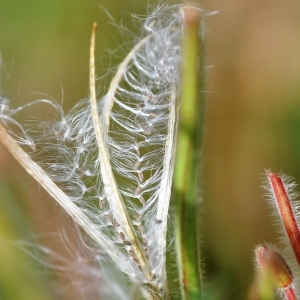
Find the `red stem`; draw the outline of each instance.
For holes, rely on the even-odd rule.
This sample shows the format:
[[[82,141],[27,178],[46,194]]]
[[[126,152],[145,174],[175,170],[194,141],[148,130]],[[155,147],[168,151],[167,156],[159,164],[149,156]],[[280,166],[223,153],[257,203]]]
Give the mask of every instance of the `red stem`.
[[[290,200],[288,196],[282,180],[277,174],[268,173],[268,177],[270,181],[275,198],[277,205],[278,210],[285,228],[287,234],[291,244],[293,250],[298,263],[300,266],[300,233],[293,210],[291,204]],[[298,299],[296,298],[287,298],[290,299]]]
[[[283,291],[285,295],[287,300],[298,300],[298,298],[293,288],[291,287],[289,287],[283,290]]]

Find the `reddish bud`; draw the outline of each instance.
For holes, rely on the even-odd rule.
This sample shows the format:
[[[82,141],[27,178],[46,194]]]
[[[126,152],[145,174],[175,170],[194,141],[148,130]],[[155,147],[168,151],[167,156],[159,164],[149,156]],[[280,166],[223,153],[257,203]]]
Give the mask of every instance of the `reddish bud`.
[[[293,282],[293,276],[291,270],[285,260],[281,254],[265,245],[261,245],[256,248],[255,253],[256,259],[258,266],[261,271],[270,275],[273,281],[276,288],[280,289],[284,289],[290,286]]]

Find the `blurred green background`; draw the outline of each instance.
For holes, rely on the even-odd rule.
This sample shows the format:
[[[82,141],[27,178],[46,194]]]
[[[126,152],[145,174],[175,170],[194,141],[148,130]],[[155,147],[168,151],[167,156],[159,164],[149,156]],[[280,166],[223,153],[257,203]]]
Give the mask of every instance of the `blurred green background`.
[[[204,202],[204,213],[203,222],[205,262],[207,267],[207,281],[211,299],[245,299],[249,296],[254,275],[253,248],[257,243],[266,241],[276,243],[278,236],[272,218],[264,200],[262,185],[265,169],[290,174],[300,184],[300,1],[243,0],[202,0],[201,5],[209,11],[219,10],[218,14],[208,18],[207,49],[207,99],[203,163],[203,179],[201,183]],[[9,0],[0,0],[0,48],[2,60],[1,92],[11,99],[10,107],[15,107],[41,97],[34,93],[43,93],[63,103],[65,110],[70,109],[78,100],[88,96],[88,59],[90,34],[93,21],[98,21],[97,46],[97,75],[102,76],[122,59],[130,46],[138,22],[133,22],[131,14],[145,15],[158,1],[114,0]],[[45,270],[10,242],[37,233],[42,236],[47,233],[56,231],[63,226],[68,226],[69,222],[61,210],[33,181],[0,144],[0,300],[18,299],[59,299],[47,277],[40,276]],[[68,256],[58,239],[50,240],[45,237],[43,243]],[[114,26],[105,10],[115,19],[115,23],[130,29],[122,33]],[[99,79],[99,90],[105,92],[109,80]],[[78,299],[71,286],[64,299]]]

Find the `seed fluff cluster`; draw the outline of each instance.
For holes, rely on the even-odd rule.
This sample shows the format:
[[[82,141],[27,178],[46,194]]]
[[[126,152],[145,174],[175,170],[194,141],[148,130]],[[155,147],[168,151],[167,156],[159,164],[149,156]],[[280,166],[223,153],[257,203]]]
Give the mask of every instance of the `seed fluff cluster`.
[[[143,294],[150,299],[161,299],[167,295],[165,256],[166,252],[166,237],[174,158],[178,112],[178,96],[180,88],[181,50],[181,42],[184,31],[184,10],[182,5],[160,7],[145,19],[142,36],[119,66],[106,95],[93,104],[93,73],[91,77],[91,98],[80,101],[67,115],[55,101],[42,99],[15,109],[10,109],[8,100],[2,96],[0,103],[0,120],[11,136],[7,136],[2,125],[0,131],[3,142],[12,148],[11,152],[22,161],[27,170],[63,207],[84,230],[103,255],[110,257],[121,271],[135,284],[143,287]],[[35,126],[34,122],[22,125],[18,120],[18,116],[36,105],[48,105],[53,113],[54,119],[40,122]],[[91,73],[95,69],[91,57]],[[104,260],[96,254],[94,260]],[[22,148],[14,145],[15,140]],[[94,46],[92,38],[92,52]]]

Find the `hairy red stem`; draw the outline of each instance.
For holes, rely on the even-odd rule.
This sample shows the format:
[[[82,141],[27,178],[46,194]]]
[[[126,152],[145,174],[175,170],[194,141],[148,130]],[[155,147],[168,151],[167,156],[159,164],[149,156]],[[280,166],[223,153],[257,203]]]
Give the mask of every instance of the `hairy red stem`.
[[[293,288],[291,287],[289,287],[283,290],[283,291],[287,300],[298,300],[298,298]]]
[[[300,266],[300,232],[296,220],[295,215],[293,211],[289,197],[287,193],[283,182],[280,176],[276,174],[272,173],[268,173],[268,177],[272,187],[273,192],[276,202],[278,210],[293,250],[298,263]]]

